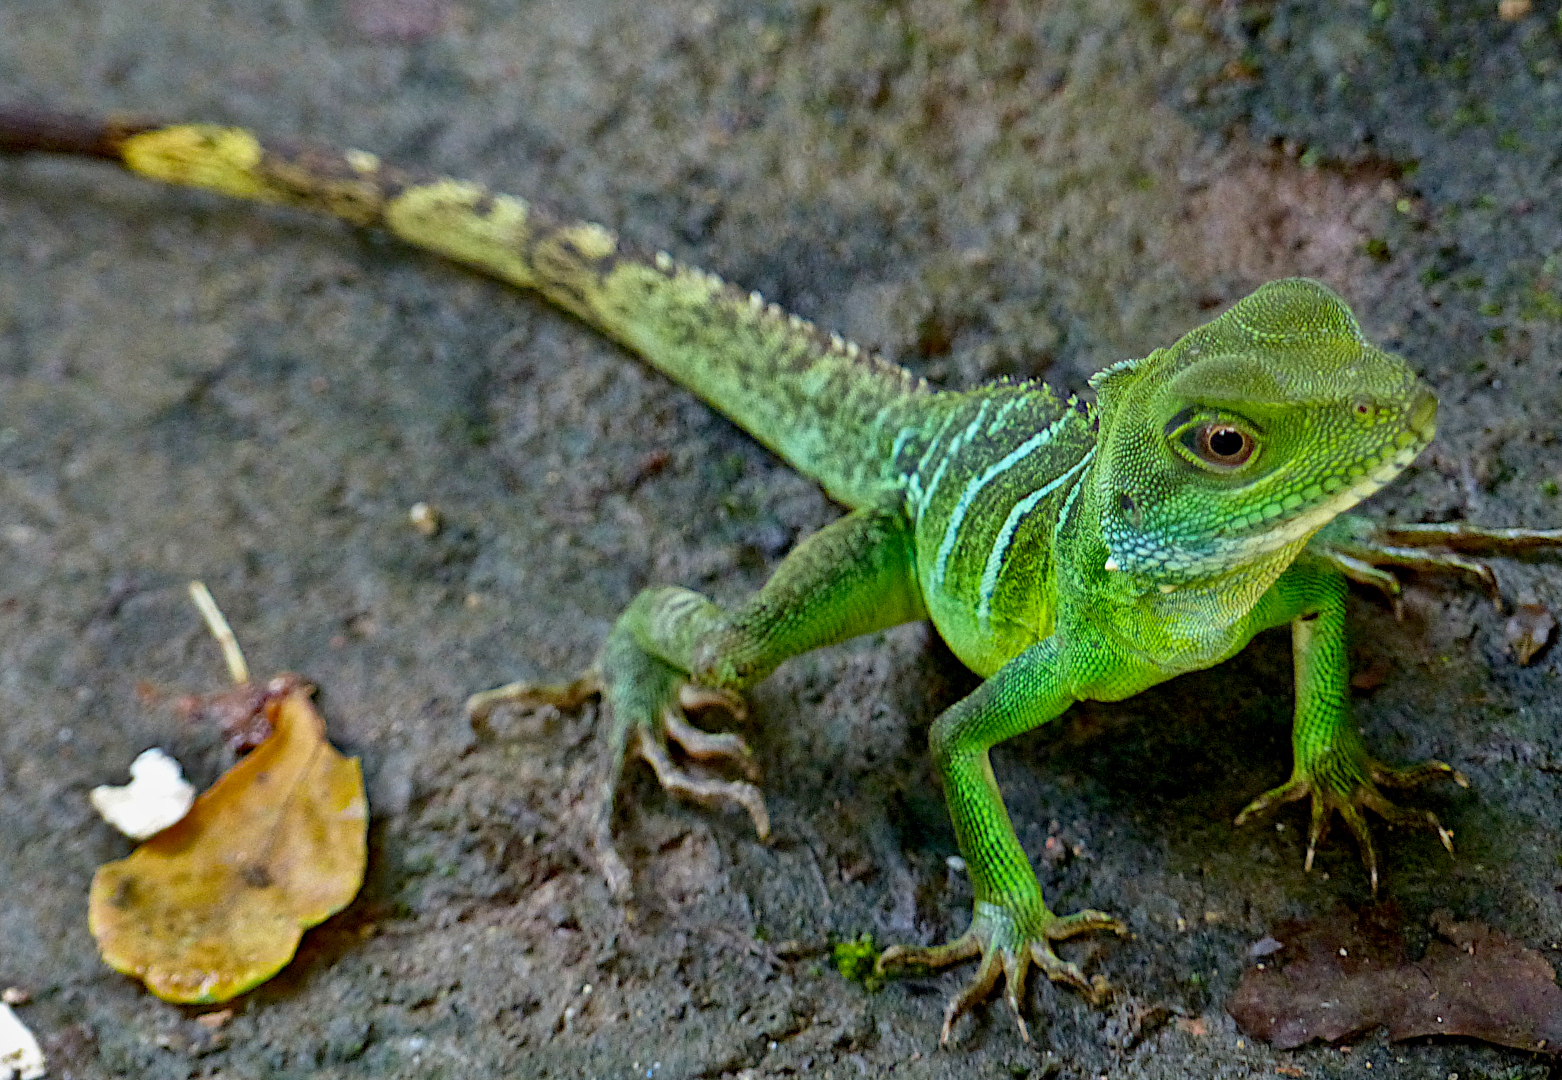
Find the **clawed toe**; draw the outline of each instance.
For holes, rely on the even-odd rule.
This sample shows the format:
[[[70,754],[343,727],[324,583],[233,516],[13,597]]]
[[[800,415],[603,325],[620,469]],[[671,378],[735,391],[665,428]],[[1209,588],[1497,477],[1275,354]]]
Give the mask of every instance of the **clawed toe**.
[[[1121,937],[1129,936],[1129,930],[1119,919],[1105,912],[1093,909],[1086,909],[1066,916],[1055,917],[1046,927],[1045,933],[1047,941],[1064,941],[1087,933],[1100,932],[1109,932]]]
[[[511,704],[523,707],[551,706],[564,710],[575,709],[602,691],[600,674],[593,668],[574,681],[562,684],[546,684],[520,681],[472,694],[465,703],[466,716],[475,727],[485,727],[495,708],[501,705]]]
[[[720,688],[700,686],[686,682],[679,689],[679,704],[686,710],[720,709],[726,712],[736,721],[743,721],[747,716],[747,705],[742,696],[732,691]]]
[[[730,781],[717,778],[696,776],[674,763],[662,742],[642,735],[637,742],[638,753],[653,769],[662,787],[671,795],[715,808],[741,808],[747,811],[761,840],[767,839],[770,831],[769,815],[760,790],[754,785],[745,781]]]
[[[1470,785],[1468,779],[1456,769],[1442,761],[1433,760],[1401,768],[1385,766],[1375,762],[1369,767],[1372,780],[1377,784],[1402,790],[1411,790],[1441,779],[1449,779],[1462,788],[1468,789]]]
[[[995,950],[984,955],[974,976],[946,1005],[940,1036],[940,1046],[947,1046],[959,1017],[990,997],[1000,976],[1006,975],[1007,966]],[[1023,1040],[1029,1042],[1028,1028],[1021,1014],[1015,982],[1023,983],[1023,975],[1010,979],[1008,997]]]
[[[1024,1041],[1029,1041],[1029,1031],[1023,1016],[1023,998],[1029,969],[1033,963],[1049,980],[1071,986],[1097,1006],[1111,997],[1111,987],[1102,976],[1087,977],[1077,964],[1061,959],[1052,951],[1052,943],[1090,932],[1107,931],[1123,936],[1128,932],[1120,921],[1101,911],[1087,910],[1060,918],[1043,912],[1043,921],[1036,930],[1017,931],[1010,915],[994,914],[995,905],[979,905],[972,928],[953,941],[940,946],[925,947],[893,946],[882,953],[875,964],[875,974],[883,975],[895,968],[940,968],[977,957],[981,961],[971,980],[947,1003],[939,1044],[948,1045],[958,1019],[991,996],[1001,976],[1005,982],[1005,997]]]
[[[713,762],[739,769],[748,780],[758,780],[759,770],[744,739],[736,734],[707,732],[690,724],[677,709],[667,709],[663,715],[663,724],[667,735],[691,758],[704,762]]]

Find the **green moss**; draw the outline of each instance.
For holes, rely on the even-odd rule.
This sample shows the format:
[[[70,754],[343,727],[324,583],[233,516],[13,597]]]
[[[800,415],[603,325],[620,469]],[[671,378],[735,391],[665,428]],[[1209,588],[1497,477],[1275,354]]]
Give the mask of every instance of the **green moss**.
[[[1562,300],[1548,288],[1543,288],[1538,284],[1525,295],[1521,313],[1522,318],[1533,320],[1543,320],[1562,321]]]
[[[874,971],[878,953],[871,933],[865,931],[855,940],[849,940],[837,943],[832,947],[832,958],[838,972],[849,981],[860,983],[868,992],[875,992],[883,987],[884,979]]]

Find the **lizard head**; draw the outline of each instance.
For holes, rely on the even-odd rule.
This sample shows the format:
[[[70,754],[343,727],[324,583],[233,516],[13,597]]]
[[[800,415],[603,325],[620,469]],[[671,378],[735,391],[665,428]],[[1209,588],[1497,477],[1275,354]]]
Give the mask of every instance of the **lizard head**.
[[[1099,396],[1100,426],[1095,483],[1102,535],[1112,555],[1106,568],[1128,571],[1167,585],[1206,579],[1271,557],[1288,560],[1321,525],[1389,482],[1427,445],[1434,433],[1436,399],[1402,359],[1368,344],[1347,305],[1331,289],[1305,278],[1271,282],[1164,350],[1108,368],[1091,381]]]

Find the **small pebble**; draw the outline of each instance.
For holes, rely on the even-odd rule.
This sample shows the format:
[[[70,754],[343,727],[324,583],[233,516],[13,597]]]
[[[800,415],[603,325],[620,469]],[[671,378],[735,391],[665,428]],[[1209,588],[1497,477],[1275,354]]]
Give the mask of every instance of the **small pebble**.
[[[415,530],[423,536],[431,538],[439,532],[441,525],[441,520],[438,511],[425,502],[418,502],[411,507],[408,513],[409,519]]]

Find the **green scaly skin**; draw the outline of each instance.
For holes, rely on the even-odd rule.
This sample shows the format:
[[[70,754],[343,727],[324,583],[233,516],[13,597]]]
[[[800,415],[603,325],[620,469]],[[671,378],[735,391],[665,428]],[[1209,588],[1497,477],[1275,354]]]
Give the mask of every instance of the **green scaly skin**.
[[[1347,577],[1398,591],[1382,564],[1458,570],[1493,580],[1484,565],[1446,549],[1557,544],[1559,533],[1434,526],[1389,531],[1342,513],[1399,473],[1433,437],[1436,399],[1400,359],[1367,344],[1345,303],[1323,286],[1300,278],[1270,283],[1169,347],[1097,374],[1095,405],[1058,397],[1040,383],[1001,383],[959,393],[935,391],[904,371],[665,254],[642,258],[597,224],[561,221],[523,200],[455,181],[419,178],[381,165],[371,154],[267,145],[239,128],[150,126],[44,115],[0,120],[0,149],[76,152],[111,158],[150,178],[306,208],[372,226],[542,295],[632,350],[723,412],[853,510],[798,546],[757,594],[731,611],[683,588],[648,588],[623,612],[589,673],[567,686],[510,685],[472,698],[474,719],[506,700],[550,701],[570,707],[599,692],[610,719],[596,850],[613,891],[628,894],[632,874],[612,845],[612,804],[630,753],[643,757],[675,795],[748,809],[762,838],[770,826],[758,787],[679,765],[668,749],[754,773],[742,740],[693,727],[684,711],[714,707],[741,712],[740,692],[800,652],[906,621],[929,617],[955,653],[986,681],[936,720],[929,739],[976,897],[970,929],[945,947],[888,949],[878,969],[980,958],[977,974],[949,1004],[942,1035],[1002,977],[1017,1020],[1029,965],[1098,999],[1108,987],[1055,956],[1051,943],[1083,932],[1124,928],[1104,912],[1053,915],[1011,825],[988,761],[991,746],[1059,717],[1074,700],[1121,700],[1163,680],[1227,660],[1263,629],[1292,625],[1296,671],[1293,779],[1252,802],[1237,822],[1286,800],[1310,798],[1314,816],[1307,861],[1336,810],[1356,834],[1375,889],[1376,859],[1361,809],[1448,836],[1431,813],[1397,809],[1379,791],[1457,774],[1438,761],[1396,770],[1372,760],[1348,711],[1344,602]]]

